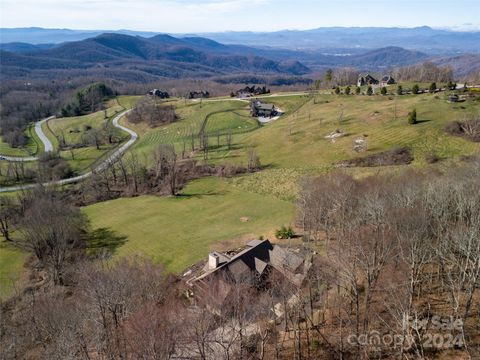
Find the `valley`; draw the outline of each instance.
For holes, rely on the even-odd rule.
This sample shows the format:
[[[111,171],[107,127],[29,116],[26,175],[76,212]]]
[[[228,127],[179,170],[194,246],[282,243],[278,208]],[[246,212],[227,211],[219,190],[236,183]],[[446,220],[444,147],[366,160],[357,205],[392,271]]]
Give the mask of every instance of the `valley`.
[[[0,359],[104,360],[451,360],[480,358],[480,34],[471,16],[477,3],[460,0],[445,7],[446,0],[385,3],[372,0],[336,2],[207,1],[123,2],[96,1],[63,3],[37,1],[41,4],[7,2],[1,9],[16,15],[2,19],[0,50]],[[30,27],[47,20],[54,14],[54,28]],[[311,25],[336,21],[340,25],[317,28]],[[24,19],[31,6],[37,21]],[[60,28],[63,21],[74,24],[77,30]],[[451,23],[452,15],[466,23]],[[121,30],[133,23],[138,30]],[[20,25],[4,28],[3,21]]]

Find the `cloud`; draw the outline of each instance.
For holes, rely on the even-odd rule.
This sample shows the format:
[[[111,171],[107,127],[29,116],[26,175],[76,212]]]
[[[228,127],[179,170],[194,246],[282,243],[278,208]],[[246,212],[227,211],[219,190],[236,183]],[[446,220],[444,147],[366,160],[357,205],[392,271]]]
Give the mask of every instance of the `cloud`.
[[[207,13],[215,12],[228,13],[238,11],[243,9],[252,8],[252,9],[256,6],[265,4],[269,2],[269,0],[251,0],[247,1],[243,0],[229,0],[223,1],[219,0],[217,1],[195,2],[188,5],[187,6],[188,9],[194,11],[199,11]]]
[[[200,33],[216,31],[245,30],[270,31],[284,29],[304,29],[325,26],[414,26],[427,25],[437,27],[471,22],[475,25],[465,25],[457,28],[462,29],[473,29],[478,26],[479,0],[455,0],[455,10],[452,14],[452,0],[265,0],[0,0],[1,27],[26,27],[35,26],[53,28],[94,29],[108,30],[125,29],[177,33]],[[424,14],[430,12],[435,1],[435,16],[426,18]],[[393,18],[384,15],[395,13]]]

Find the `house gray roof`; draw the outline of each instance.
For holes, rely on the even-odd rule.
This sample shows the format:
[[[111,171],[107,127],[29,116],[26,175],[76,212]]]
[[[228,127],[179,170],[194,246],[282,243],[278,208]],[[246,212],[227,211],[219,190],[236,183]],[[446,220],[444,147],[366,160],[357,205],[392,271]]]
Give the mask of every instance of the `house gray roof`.
[[[272,104],[267,104],[261,103],[257,105],[255,105],[257,109],[262,110],[272,110],[276,107]]]
[[[288,270],[292,272],[296,272],[303,263],[304,259],[290,251],[277,246],[276,245],[270,253],[270,262],[274,268],[278,268],[284,270]]]
[[[195,280],[202,280],[207,278],[211,275],[221,273],[225,271],[237,282],[248,283],[255,281],[255,277],[263,275],[269,267],[273,268],[282,273],[291,279],[298,276],[303,270],[304,259],[291,251],[283,248],[277,245],[273,246],[268,240],[253,240],[247,244],[246,248],[231,258],[222,255],[221,261],[218,267],[210,270],[206,270],[205,274],[200,276]]]

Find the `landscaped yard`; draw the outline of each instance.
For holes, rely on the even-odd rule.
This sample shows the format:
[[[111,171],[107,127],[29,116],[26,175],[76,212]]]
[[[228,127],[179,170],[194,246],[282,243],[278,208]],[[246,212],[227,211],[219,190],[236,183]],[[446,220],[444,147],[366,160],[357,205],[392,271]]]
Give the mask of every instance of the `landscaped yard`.
[[[283,224],[291,224],[294,218],[294,205],[276,198],[252,193],[230,185],[226,180],[217,178],[206,178],[190,183],[178,197],[167,197],[145,196],[117,200],[96,204],[83,209],[90,219],[93,229],[106,228],[115,232],[119,236],[127,237],[126,243],[118,248],[115,256],[119,257],[140,254],[162,263],[171,271],[179,273],[188,266],[206,257],[211,249],[223,241],[245,238],[251,239],[270,235]],[[242,245],[241,241],[233,242],[238,246]],[[242,218],[248,218],[247,222],[242,222]]]

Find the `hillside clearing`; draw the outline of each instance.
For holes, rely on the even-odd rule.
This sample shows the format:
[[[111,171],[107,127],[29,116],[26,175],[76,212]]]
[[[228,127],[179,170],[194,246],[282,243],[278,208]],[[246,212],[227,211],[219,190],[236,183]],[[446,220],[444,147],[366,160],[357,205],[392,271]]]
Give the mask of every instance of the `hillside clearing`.
[[[138,254],[152,258],[156,262],[162,262],[170,271],[178,273],[190,265],[202,259],[208,254],[211,245],[245,236],[252,238],[272,234],[274,230],[282,225],[292,223],[294,214],[294,205],[288,202],[265,196],[244,191],[228,184],[227,180],[216,178],[205,178],[191,183],[176,197],[163,198],[152,196],[122,199],[96,204],[82,209],[89,218],[93,229],[106,228],[113,231],[118,235],[127,237],[127,242],[117,249],[116,256],[120,257]],[[242,217],[248,218],[249,222],[241,222]]]

